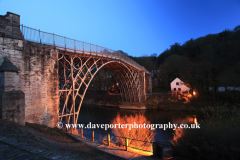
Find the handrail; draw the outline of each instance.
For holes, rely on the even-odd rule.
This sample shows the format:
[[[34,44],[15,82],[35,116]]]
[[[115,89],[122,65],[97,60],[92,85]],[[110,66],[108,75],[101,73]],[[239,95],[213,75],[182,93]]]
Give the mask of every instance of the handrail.
[[[46,32],[25,26],[22,24],[20,28],[21,31],[24,39],[28,41],[50,45],[55,45],[55,46],[76,51],[76,50],[81,52],[84,53],[88,52],[97,54],[99,53],[104,56],[109,57],[113,59],[118,59],[140,70],[142,70],[142,66],[137,63],[119,51],[112,50],[107,48],[89,43],[82,41],[80,41],[51,33]],[[146,73],[150,74],[149,70],[144,69]]]
[[[125,146],[126,150],[128,150],[127,148],[129,147],[135,149],[141,150],[146,152],[150,152],[153,153],[153,147],[152,149],[153,145],[153,141],[145,141],[134,139],[129,138],[125,137],[116,136],[112,134],[106,134],[108,137],[106,141],[109,143],[107,144],[114,143],[116,144],[116,142],[111,142],[110,137],[111,136],[115,137],[124,138],[126,143],[127,140],[128,141],[128,140],[139,141],[146,143],[149,143],[150,144],[149,148],[151,145],[151,150],[147,150],[139,148],[135,148],[135,147],[129,145],[128,142],[127,142],[127,144],[123,145],[122,143],[122,146]],[[92,130],[93,133],[90,135],[92,136],[84,134],[84,136],[83,135],[83,130],[81,127],[81,131],[80,136],[83,137],[85,137],[83,136],[87,137],[92,138],[93,142],[95,137],[96,139],[95,135],[94,137],[94,133],[96,133],[103,134],[100,132]],[[99,141],[102,139],[97,138]]]

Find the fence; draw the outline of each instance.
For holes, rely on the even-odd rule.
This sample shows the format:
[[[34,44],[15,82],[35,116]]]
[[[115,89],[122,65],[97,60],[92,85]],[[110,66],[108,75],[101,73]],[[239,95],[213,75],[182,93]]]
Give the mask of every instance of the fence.
[[[21,25],[21,27],[20,28],[24,39],[28,41],[50,45],[54,45],[55,46],[67,50],[65,49],[71,50],[78,53],[90,54],[94,54],[99,56],[108,57],[114,59],[118,59],[140,70],[142,70],[142,66],[137,63],[119,51],[116,51],[93,44],[80,41],[57,35],[53,33],[49,33],[45,32],[35,29],[25,26]],[[149,70],[144,69],[146,73],[150,74]]]
[[[108,133],[109,134],[105,134],[105,136],[107,136],[105,140],[104,141],[104,134],[103,134],[100,132],[99,132],[92,130],[92,133],[90,134],[83,134],[83,129],[81,128],[80,136],[89,138],[93,141],[95,141],[97,139],[103,142],[109,146],[113,144],[114,144],[119,147],[124,147],[124,150],[128,151],[130,148],[133,149],[140,150],[138,151],[143,151],[145,153],[153,154],[153,144],[154,142],[145,141],[123,137],[116,136]],[[125,144],[120,144],[119,142],[115,142],[112,140],[111,140],[113,137],[123,139],[124,143]],[[129,142],[133,142],[133,141],[141,143],[141,148],[139,148],[135,146],[134,146]],[[102,136],[103,136],[103,138],[97,138],[95,135],[95,133],[97,133]],[[147,144],[149,145],[142,145],[143,143]],[[148,150],[145,148],[149,148]]]
[[[107,137],[105,141],[105,144],[109,146],[113,144],[117,146],[119,146],[116,142],[111,141],[111,137],[121,138],[124,139],[125,143],[120,146],[123,146],[124,150],[128,151],[130,148],[140,150],[138,151],[142,151],[145,153],[150,153],[147,155],[151,155],[158,156],[167,158],[188,159],[214,159],[212,158],[222,159],[220,158],[226,159],[230,158],[231,159],[238,159],[240,158],[240,154],[229,153],[225,152],[215,151],[211,150],[199,149],[195,147],[190,147],[192,148],[186,147],[175,146],[171,145],[157,142],[151,142],[134,139],[132,139],[125,137],[121,137],[109,134],[107,134]],[[80,136],[83,137],[87,137],[94,141],[97,139],[100,141],[105,139],[97,138],[94,133],[98,133],[102,134],[101,132],[97,132],[93,130],[91,134],[85,135],[83,133],[83,129],[81,128]],[[142,149],[145,147],[141,145],[141,148],[136,148],[138,147],[132,146],[129,142],[132,141],[138,141],[149,145],[145,145],[151,150]]]

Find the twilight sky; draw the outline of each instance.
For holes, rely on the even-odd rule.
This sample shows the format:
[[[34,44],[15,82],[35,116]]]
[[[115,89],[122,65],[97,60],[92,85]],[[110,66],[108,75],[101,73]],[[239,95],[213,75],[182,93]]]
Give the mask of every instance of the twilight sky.
[[[20,15],[21,24],[33,28],[71,38],[78,40],[87,42],[115,50],[121,50],[133,56],[137,56],[150,55],[154,53],[160,54],[176,42],[182,44],[191,39],[195,39],[206,35],[220,32],[228,28],[232,30],[235,26],[240,25],[240,0],[42,0],[38,1],[34,0],[0,0],[0,15],[4,15],[9,11]]]

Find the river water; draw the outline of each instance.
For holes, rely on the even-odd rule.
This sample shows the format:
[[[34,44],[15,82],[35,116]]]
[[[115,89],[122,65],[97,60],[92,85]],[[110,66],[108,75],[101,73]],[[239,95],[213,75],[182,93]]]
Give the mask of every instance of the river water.
[[[136,114],[137,113],[142,112],[142,113],[148,121],[152,124],[169,124],[169,122],[172,124],[191,124],[197,121],[199,122],[200,121],[202,116],[197,113],[191,112],[175,111],[171,111],[149,110],[127,110],[115,108],[112,108],[101,106],[86,104],[82,104],[82,106],[79,115],[78,124],[85,124],[85,127],[90,122],[93,124],[110,124],[113,119],[119,114],[122,116],[127,115],[127,116]],[[171,140],[173,137],[173,133],[174,133],[173,129],[156,129],[155,141],[167,140]],[[96,140],[103,137],[108,134],[108,133],[113,134],[111,129],[106,130],[104,129],[94,129],[95,133]],[[87,138],[91,138],[91,135],[92,129],[84,129],[84,134]]]

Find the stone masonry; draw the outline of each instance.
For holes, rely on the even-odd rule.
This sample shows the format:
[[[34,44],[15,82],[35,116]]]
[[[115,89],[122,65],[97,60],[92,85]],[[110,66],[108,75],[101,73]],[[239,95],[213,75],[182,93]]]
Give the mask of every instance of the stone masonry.
[[[0,112],[1,110],[0,116],[3,120],[7,120],[12,121],[16,123],[18,123],[22,125],[25,125],[25,97],[24,93],[20,90],[20,85],[19,80],[20,82],[18,71],[19,73],[19,69],[10,62],[7,58],[8,57],[4,57],[4,60],[0,68]]]
[[[58,120],[58,76],[58,62],[57,57],[58,53],[54,48],[53,46],[44,45],[26,41],[25,40],[22,53],[23,63],[23,74],[21,78],[22,82],[21,83],[22,89],[25,94],[26,113],[25,118],[26,116],[26,122],[44,124],[51,127],[55,127]]]
[[[0,67],[4,61],[4,57],[7,57],[19,70],[19,82],[11,82],[14,83],[19,83],[20,90],[24,92],[25,96],[25,120],[26,122],[42,124],[46,125],[50,127],[55,127],[58,120],[58,69],[57,50],[52,46],[22,40],[22,34],[20,30],[20,16],[9,12],[4,16],[0,16]],[[10,33],[14,31],[14,36]]]
[[[0,36],[3,37],[8,37],[16,39],[23,39],[21,32],[19,32],[20,24],[20,15],[15,14],[10,12],[6,12],[8,13],[4,16],[0,16]]]

